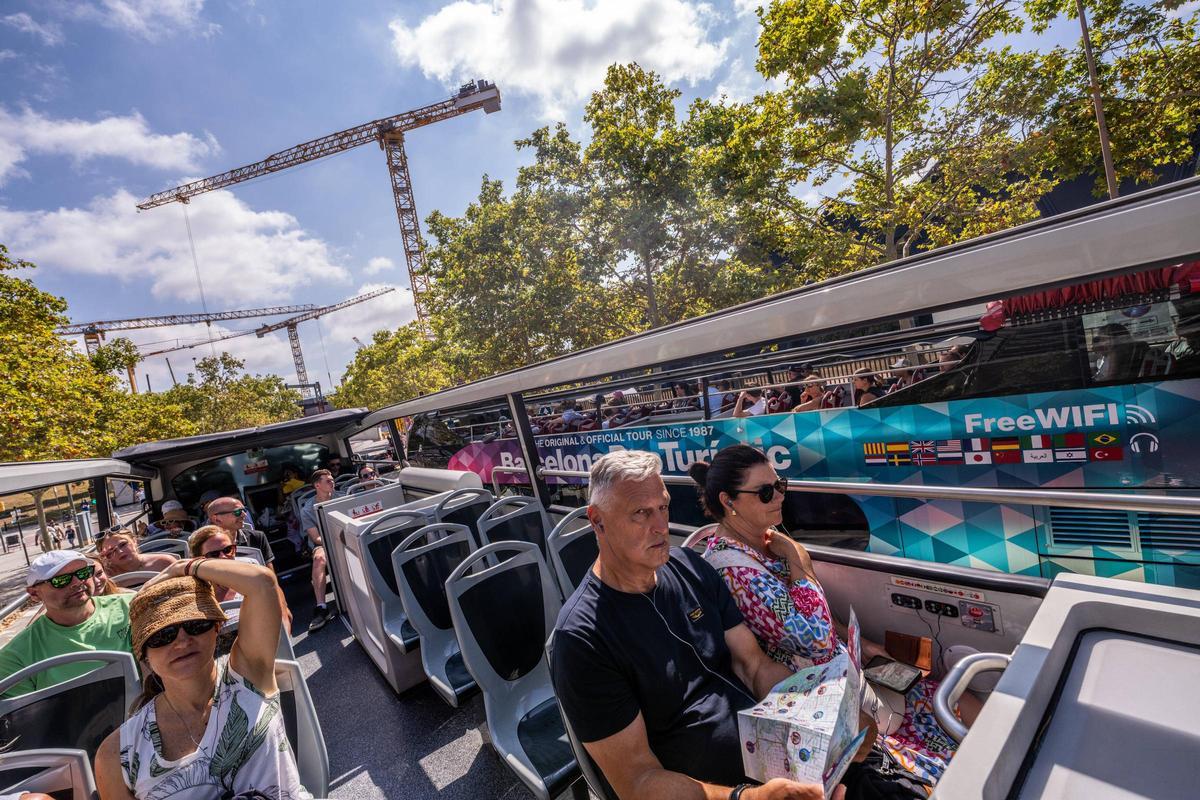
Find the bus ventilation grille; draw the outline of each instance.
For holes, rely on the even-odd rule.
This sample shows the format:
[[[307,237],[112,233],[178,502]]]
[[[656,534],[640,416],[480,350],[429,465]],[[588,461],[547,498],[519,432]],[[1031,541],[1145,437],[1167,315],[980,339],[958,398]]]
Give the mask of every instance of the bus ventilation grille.
[[[1133,533],[1129,512],[1119,511],[1050,507],[1050,540],[1052,545],[1066,547],[1080,547],[1095,546],[1108,549],[1129,550],[1133,548]]]
[[[1142,512],[1136,515],[1142,549],[1200,551],[1200,517],[1185,515],[1172,515]]]

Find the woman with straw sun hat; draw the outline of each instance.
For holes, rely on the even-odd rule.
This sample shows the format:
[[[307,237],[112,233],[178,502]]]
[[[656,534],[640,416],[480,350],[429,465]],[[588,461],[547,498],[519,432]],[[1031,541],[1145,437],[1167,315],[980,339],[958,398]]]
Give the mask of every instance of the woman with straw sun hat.
[[[129,719],[103,742],[96,756],[96,778],[102,800],[157,797],[185,800],[217,797],[292,800],[310,797],[300,784],[296,764],[287,742],[273,666],[282,622],[275,578],[270,569],[236,560],[199,558],[175,562],[143,587],[129,606],[133,652],[142,664],[144,691],[135,703]],[[218,630],[226,618],[215,599],[214,586],[232,590],[244,596],[238,632],[229,657],[214,657]]]

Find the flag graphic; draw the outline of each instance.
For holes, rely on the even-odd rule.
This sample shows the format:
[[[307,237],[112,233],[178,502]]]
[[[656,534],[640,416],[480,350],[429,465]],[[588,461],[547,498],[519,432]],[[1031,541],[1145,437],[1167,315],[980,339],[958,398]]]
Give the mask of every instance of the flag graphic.
[[[962,440],[958,439],[951,439],[949,440],[938,440],[935,444],[938,464],[964,464]]]
[[[908,465],[911,461],[907,453],[900,453],[896,452],[891,454],[887,457],[889,465],[893,466]]]
[[[1088,448],[1109,448],[1120,443],[1120,436],[1111,432],[1101,432],[1087,435]]]
[[[1009,449],[1005,450],[992,450],[992,462],[997,464],[1016,463],[1020,463],[1022,459],[1020,449]]]
[[[1054,459],[1053,451],[1049,449],[1038,449],[1034,450],[1022,450],[1022,459],[1024,463],[1051,463]]]
[[[938,456],[931,452],[920,451],[912,453],[912,463],[918,465],[926,465],[939,463]]]
[[[888,442],[886,445],[886,452],[890,454],[895,453],[899,453],[907,455],[909,451],[909,444],[906,442]]]
[[[992,464],[993,453],[989,451],[984,451],[969,451],[964,454],[966,464]]]
[[[1033,435],[1021,437],[1021,449],[1026,450],[1039,450],[1051,448],[1052,437],[1048,435]]]
[[[863,443],[863,451],[865,456],[876,455],[881,455],[885,453],[885,443],[880,442]]]
[[[995,437],[991,439],[991,447],[992,451],[1017,450],[1021,448],[1020,437]]]
[[[1083,447],[1070,449],[1054,449],[1054,460],[1057,462],[1072,461],[1087,461],[1087,452]]]
[[[1089,449],[1089,460],[1096,461],[1119,461],[1123,460],[1123,448],[1119,447],[1100,447]]]
[[[990,450],[990,439],[986,438],[972,438],[962,440],[964,451],[985,451]]]
[[[864,460],[866,465],[873,465],[886,466],[888,462],[886,455],[880,454],[878,455],[871,455],[865,456]]]
[[[914,453],[920,452],[933,453],[935,449],[935,442],[930,440],[909,441],[910,450]]]
[[[1053,437],[1055,449],[1073,449],[1085,447],[1085,435],[1082,433],[1067,433],[1065,434],[1057,434]]]

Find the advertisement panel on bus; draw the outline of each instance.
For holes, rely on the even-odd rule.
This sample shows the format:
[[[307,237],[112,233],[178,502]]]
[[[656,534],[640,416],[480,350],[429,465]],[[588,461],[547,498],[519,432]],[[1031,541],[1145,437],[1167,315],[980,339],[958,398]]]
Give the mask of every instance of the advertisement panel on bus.
[[[1194,488],[1200,464],[1200,381],[1186,380],[877,408],[849,408],[547,435],[536,439],[544,468],[585,472],[599,455],[618,449],[647,449],[661,457],[665,474],[684,475],[688,466],[738,442],[761,447],[781,474],[794,478],[987,487],[1101,489]],[[1062,569],[1122,575],[1155,582],[1200,584],[1200,525],[1193,547],[1142,547],[1136,529],[1139,515],[1131,515],[1128,543],[1114,537],[1087,544],[1072,536],[1066,545],[1054,541],[1047,509],[855,496],[870,526],[870,551],[1026,574],[1051,574]],[[489,483],[492,468],[524,466],[516,439],[470,443],[452,457],[449,468],[474,471]],[[501,483],[521,483],[525,477],[506,473],[496,476]]]

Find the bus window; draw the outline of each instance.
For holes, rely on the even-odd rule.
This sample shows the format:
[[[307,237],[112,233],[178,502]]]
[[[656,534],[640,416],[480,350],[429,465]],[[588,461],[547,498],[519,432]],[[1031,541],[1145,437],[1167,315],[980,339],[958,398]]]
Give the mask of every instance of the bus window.
[[[225,496],[241,496],[242,491],[261,486],[274,486],[281,482],[285,465],[295,467],[304,480],[326,462],[327,448],[315,443],[301,443],[262,449],[249,454],[245,451],[193,465],[172,478],[171,483],[174,495],[186,508],[194,508],[198,511],[199,499],[205,492],[214,491]]]
[[[1134,382],[1170,374],[1179,377],[1195,372],[1200,365],[1193,342],[1197,343],[1199,302],[1190,295],[1175,301],[1162,301],[1083,315],[1082,319],[1088,343],[1089,383],[1093,385]]]

